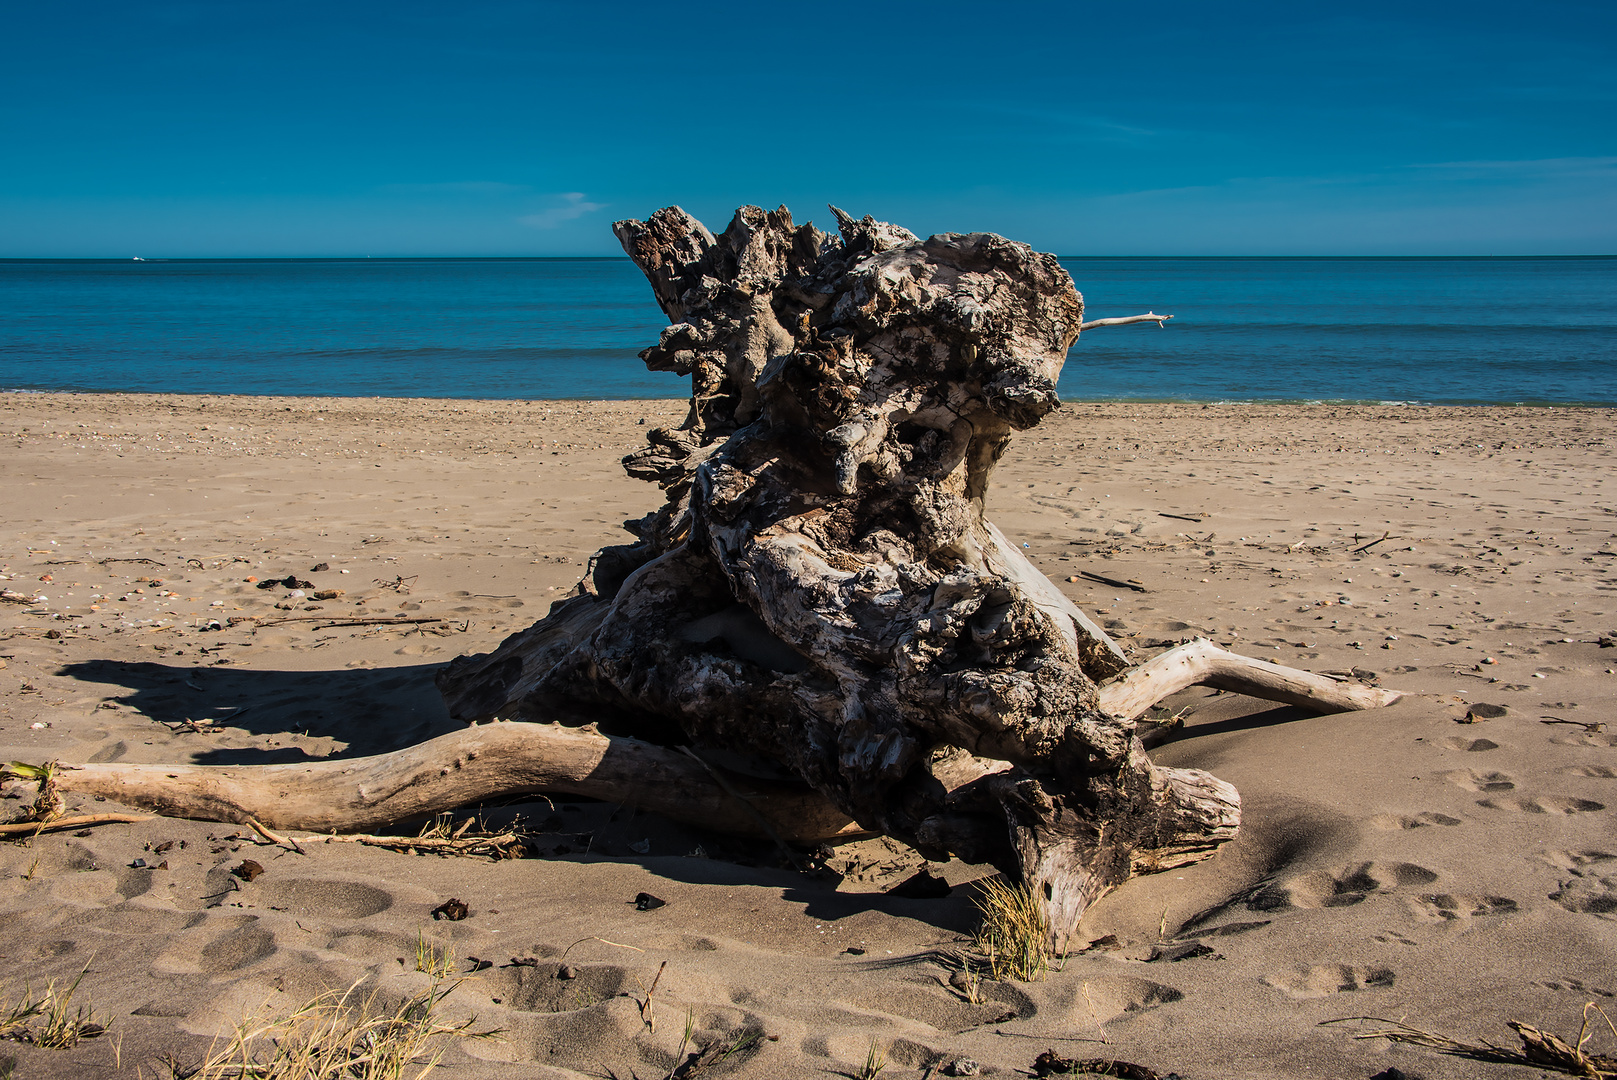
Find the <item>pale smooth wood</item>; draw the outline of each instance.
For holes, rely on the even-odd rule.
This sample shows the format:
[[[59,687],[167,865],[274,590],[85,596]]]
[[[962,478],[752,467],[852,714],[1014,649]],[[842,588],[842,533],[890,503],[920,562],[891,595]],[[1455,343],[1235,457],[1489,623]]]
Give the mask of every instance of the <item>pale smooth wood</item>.
[[[1105,318],[1083,322],[1080,327],[1081,330],[1146,322],[1154,322],[1161,326],[1168,320],[1172,319],[1173,315],[1158,315],[1154,313],[1147,313],[1141,315]]]
[[[1401,692],[1344,681],[1232,653],[1203,638],[1170,649],[1100,687],[1099,706],[1111,716],[1137,718],[1164,699],[1193,685],[1204,685],[1267,700],[1279,701],[1323,714],[1385,707],[1403,697]]]
[[[529,793],[582,795],[633,806],[719,832],[765,836],[755,816],[715,782],[703,766],[670,749],[637,740],[604,736],[592,730],[528,723],[494,723],[455,732],[403,750],[373,757],[259,766],[189,766],[113,763],[64,766],[55,775],[59,791],[102,797],[169,816],[249,825],[253,818],[272,829],[324,832],[363,832],[498,797]],[[810,788],[760,782],[739,775],[731,781],[737,792],[787,840],[805,845],[869,835]]]

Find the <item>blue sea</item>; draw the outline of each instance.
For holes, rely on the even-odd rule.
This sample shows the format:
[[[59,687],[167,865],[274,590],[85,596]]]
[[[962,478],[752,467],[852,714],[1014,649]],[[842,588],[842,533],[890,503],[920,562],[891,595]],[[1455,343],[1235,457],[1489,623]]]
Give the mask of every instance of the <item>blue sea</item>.
[[[527,399],[685,397],[685,379],[646,371],[636,357],[666,323],[642,276],[627,259],[0,260],[0,389]],[[1176,316],[1164,329],[1150,324],[1086,331],[1069,356],[1059,388],[1066,400],[1617,404],[1617,257],[1494,258],[1063,258],[1085,299],[1089,319],[1154,310]]]

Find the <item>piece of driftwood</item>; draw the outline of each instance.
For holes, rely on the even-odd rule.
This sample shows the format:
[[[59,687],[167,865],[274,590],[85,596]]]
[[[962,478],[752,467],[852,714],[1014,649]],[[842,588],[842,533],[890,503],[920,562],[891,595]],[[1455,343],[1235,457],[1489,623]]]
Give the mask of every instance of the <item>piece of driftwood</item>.
[[[1238,831],[1237,792],[1205,772],[1153,765],[1137,735],[1137,718],[1172,692],[1199,682],[1328,711],[1379,706],[1395,696],[1237,656],[1197,640],[1139,667],[988,521],[983,500],[1009,439],[1059,406],[1054,384],[1081,328],[1167,319],[1156,314],[1084,322],[1084,302],[1055,258],[989,233],[919,238],[893,225],[837,213],[840,236],[795,224],[787,211],[743,207],[719,237],[676,206],[613,227],[671,321],[643,361],[692,378],[691,411],[679,428],[656,428],[624,462],[628,473],[661,486],[663,506],[626,526],[635,542],[599,550],[574,594],[488,655],[457,659],[438,678],[452,715],[480,726],[380,758],[244,768],[94,764],[57,774],[58,786],[182,815],[323,830],[362,830],[494,796],[526,791],[572,792],[632,803],[721,830],[772,832],[798,844],[880,831],[939,859],[954,854],[1017,874],[1043,897],[1058,948],[1095,898],[1135,873],[1203,859]]]
[[[599,551],[577,593],[491,654],[457,660],[438,679],[453,715],[472,722],[494,718],[599,723],[602,731],[765,759],[803,779],[864,827],[902,839],[927,854],[991,861],[1039,888],[1050,909],[1053,937],[1064,940],[1089,902],[1136,870],[1192,862],[1235,835],[1240,815],[1236,791],[1208,774],[1153,766],[1135,735],[1136,719],[1165,696],[1198,681],[1329,711],[1383,704],[1392,697],[1191,643],[1130,674],[1125,653],[987,520],[984,503],[993,469],[1011,438],[1058,406],[1054,383],[1081,328],[1166,320],[1155,314],[1085,322],[1082,299],[1055,258],[989,233],[921,238],[892,225],[836,212],[840,236],[795,224],[786,209],[742,208],[719,237],[676,206],[614,227],[625,250],[644,272],[671,324],[642,356],[649,367],[692,377],[691,412],[677,429],[655,428],[624,466],[664,489],[664,506],[627,526],[637,542]]]
[[[105,813],[53,818],[41,821],[23,821],[0,824],[0,836],[30,836],[72,829],[81,829],[109,823],[135,823],[151,820],[153,815],[137,815],[117,813]]]
[[[789,841],[809,845],[870,835],[810,788],[781,782],[756,784],[744,776],[734,780],[736,795],[727,794],[700,763],[668,748],[628,738],[608,738],[590,729],[521,723],[499,723],[468,728],[395,752],[371,757],[256,766],[188,766],[97,762],[59,768],[54,775],[57,791],[101,797],[176,817],[266,826],[278,830],[363,832],[515,793],[534,792],[580,795],[624,803],[718,831],[763,837],[768,833],[737,799],[741,798]]]

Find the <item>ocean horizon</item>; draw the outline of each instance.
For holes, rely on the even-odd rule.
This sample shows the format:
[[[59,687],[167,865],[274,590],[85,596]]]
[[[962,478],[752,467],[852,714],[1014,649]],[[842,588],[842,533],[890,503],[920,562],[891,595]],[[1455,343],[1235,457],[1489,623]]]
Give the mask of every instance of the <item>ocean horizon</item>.
[[[0,390],[553,400],[686,397],[686,379],[645,370],[636,353],[654,343],[666,322],[638,268],[624,257],[357,258],[227,259],[0,259]],[[1617,405],[1617,256],[1293,256],[1061,257],[1095,318],[1155,311],[1176,316],[1171,323],[1092,329],[1071,350],[1058,387],[1064,400],[1077,401]]]

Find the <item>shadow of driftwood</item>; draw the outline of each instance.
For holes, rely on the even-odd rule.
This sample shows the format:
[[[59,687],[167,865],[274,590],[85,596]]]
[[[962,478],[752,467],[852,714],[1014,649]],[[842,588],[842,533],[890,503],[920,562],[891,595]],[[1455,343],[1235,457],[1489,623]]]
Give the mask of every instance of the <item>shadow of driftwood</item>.
[[[450,718],[432,680],[441,665],[418,665],[392,668],[289,671],[240,668],[171,666],[158,663],[93,660],[67,665],[56,674],[103,686],[115,700],[171,727],[191,720],[203,725],[216,724],[257,736],[296,733],[337,740],[345,746],[333,757],[355,757],[389,752],[463,727]],[[198,749],[191,759],[198,764],[269,764],[306,760],[306,754],[298,747]]]
[[[1168,745],[1226,733],[1254,730],[1311,719],[1319,714],[1294,706],[1274,706],[1270,703],[1247,699],[1262,710],[1222,719],[1198,723],[1194,720],[1168,734],[1158,745]]]

